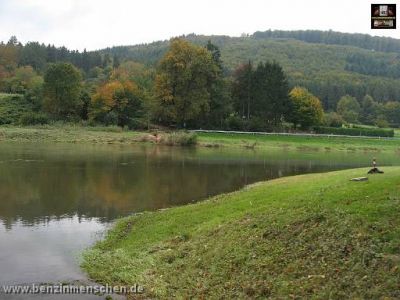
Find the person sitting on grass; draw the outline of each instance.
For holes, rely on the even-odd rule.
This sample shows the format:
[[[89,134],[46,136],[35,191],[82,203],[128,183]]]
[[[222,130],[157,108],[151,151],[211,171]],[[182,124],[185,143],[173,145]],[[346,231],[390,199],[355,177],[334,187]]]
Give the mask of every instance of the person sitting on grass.
[[[377,168],[377,163],[375,158],[373,158],[372,165],[372,170],[371,168],[368,172],[368,174],[383,173],[385,173]]]

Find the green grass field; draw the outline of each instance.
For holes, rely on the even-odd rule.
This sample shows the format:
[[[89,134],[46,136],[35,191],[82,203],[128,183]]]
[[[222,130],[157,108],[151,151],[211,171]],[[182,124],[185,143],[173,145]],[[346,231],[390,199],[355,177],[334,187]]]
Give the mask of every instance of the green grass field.
[[[141,284],[146,289],[143,298],[214,299],[220,298],[235,299],[263,298],[278,299],[398,299],[400,295],[400,167],[387,167],[384,174],[369,176],[369,181],[359,182],[348,181],[352,177],[365,176],[367,169],[356,169],[326,173],[288,177],[255,184],[233,193],[220,195],[198,203],[155,212],[149,212],[121,219],[103,240],[85,253],[82,265],[91,278],[103,283],[128,285]]]
[[[393,151],[400,151],[400,140],[392,139],[361,138],[355,137],[329,137],[307,136],[281,136],[249,134],[206,133],[198,133],[198,139],[199,143],[205,145],[234,146],[238,146],[250,148],[277,148],[301,150],[314,150],[321,151],[325,150],[366,151],[380,151],[384,150]]]

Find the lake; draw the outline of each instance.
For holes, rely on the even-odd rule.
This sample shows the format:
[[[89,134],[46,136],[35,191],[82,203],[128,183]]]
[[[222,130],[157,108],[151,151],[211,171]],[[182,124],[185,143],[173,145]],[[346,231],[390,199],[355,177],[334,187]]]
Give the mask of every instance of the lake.
[[[253,182],[291,175],[366,166],[370,165],[373,157],[377,158],[379,165],[397,165],[399,156],[394,154],[366,153],[359,152],[289,151],[284,149],[266,152],[258,150],[238,149],[179,148],[148,145],[127,146],[26,143],[0,143],[0,285],[46,282],[53,283],[86,279],[79,267],[80,253],[98,239],[116,218],[147,210],[154,210],[198,201],[212,195],[233,191]]]

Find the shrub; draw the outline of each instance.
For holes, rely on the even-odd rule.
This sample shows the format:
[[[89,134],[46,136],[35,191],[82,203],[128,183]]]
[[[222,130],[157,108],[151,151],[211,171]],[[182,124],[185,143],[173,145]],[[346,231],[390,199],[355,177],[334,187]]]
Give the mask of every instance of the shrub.
[[[47,115],[42,113],[29,112],[25,112],[20,118],[20,119],[19,123],[24,126],[31,125],[42,125],[47,124],[49,123],[49,119]]]
[[[197,142],[197,136],[195,133],[185,132],[173,132],[162,137],[161,143],[168,145],[173,145],[188,146],[195,145]]]
[[[252,117],[247,123],[247,130],[250,131],[261,131],[259,132],[266,131],[267,129],[267,125],[265,121],[261,118],[257,117]]]
[[[365,136],[386,137],[393,137],[394,135],[394,130],[392,129],[388,129],[366,128],[346,128],[324,127],[317,127],[313,129],[316,133],[323,134],[347,135],[352,136]]]
[[[26,113],[33,111],[31,106],[22,95],[10,94],[0,94],[0,125],[7,124],[15,124],[19,123],[21,116]]]
[[[245,122],[240,116],[236,115],[232,115],[228,117],[225,122],[225,129],[228,130],[236,130],[241,131],[245,129]]]

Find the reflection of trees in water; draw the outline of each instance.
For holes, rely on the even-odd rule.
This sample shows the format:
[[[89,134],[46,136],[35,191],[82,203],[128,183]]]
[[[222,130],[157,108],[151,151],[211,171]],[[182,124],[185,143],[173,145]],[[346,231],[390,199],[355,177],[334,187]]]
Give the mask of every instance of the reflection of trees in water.
[[[191,152],[185,154],[173,148],[163,149],[145,149],[140,154],[92,158],[88,156],[65,160],[61,158],[38,163],[0,163],[0,217],[8,227],[17,220],[32,224],[36,222],[45,223],[52,219],[77,215],[81,218],[86,217],[98,217],[106,221],[134,212],[178,205],[201,199],[211,195],[234,190],[244,185],[260,180],[296,174],[335,169],[335,165],[318,164],[305,160],[247,160],[209,160],[198,158]]]

